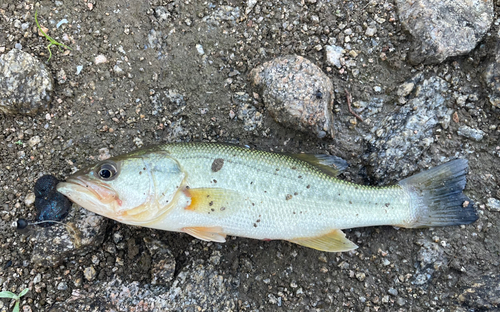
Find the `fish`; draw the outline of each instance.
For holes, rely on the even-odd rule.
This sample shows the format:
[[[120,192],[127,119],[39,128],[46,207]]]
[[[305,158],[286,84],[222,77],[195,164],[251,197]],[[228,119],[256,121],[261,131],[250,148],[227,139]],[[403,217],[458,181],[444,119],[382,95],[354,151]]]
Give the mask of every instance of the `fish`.
[[[473,201],[463,194],[468,166],[467,159],[456,159],[409,177],[392,186],[376,187],[355,184],[336,178],[340,171],[346,167],[346,162],[335,156],[318,154],[290,154],[267,152],[228,144],[200,143],[178,143],[158,145],[107,159],[75,173],[57,185],[57,191],[68,197],[71,201],[93,212],[126,224],[185,233],[202,240],[223,243],[228,235],[264,240],[284,240],[300,245],[327,252],[342,252],[356,249],[357,245],[348,239],[342,230],[351,228],[387,225],[408,228],[447,226],[473,223],[478,217]]]

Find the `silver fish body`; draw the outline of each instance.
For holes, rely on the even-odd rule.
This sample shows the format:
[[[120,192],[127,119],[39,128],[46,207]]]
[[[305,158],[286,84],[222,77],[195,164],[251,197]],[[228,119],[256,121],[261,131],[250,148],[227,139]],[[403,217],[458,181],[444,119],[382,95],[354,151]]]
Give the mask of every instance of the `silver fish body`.
[[[334,170],[329,170],[324,166],[332,161],[332,156],[310,155],[289,155],[259,151],[230,145],[211,143],[185,143],[162,145],[109,159],[89,169],[77,173],[59,186],[57,190],[85,208],[124,223],[187,233],[204,240],[222,242],[230,235],[267,240],[282,239],[320,250],[331,251],[344,251],[356,248],[354,244],[345,238],[342,229],[358,227],[384,225],[395,225],[403,227],[419,227],[464,224],[473,222],[477,217],[471,201],[462,193],[465,183],[466,160],[456,160],[408,178],[393,186],[380,188],[353,184],[337,179]],[[469,202],[464,209],[463,202]]]

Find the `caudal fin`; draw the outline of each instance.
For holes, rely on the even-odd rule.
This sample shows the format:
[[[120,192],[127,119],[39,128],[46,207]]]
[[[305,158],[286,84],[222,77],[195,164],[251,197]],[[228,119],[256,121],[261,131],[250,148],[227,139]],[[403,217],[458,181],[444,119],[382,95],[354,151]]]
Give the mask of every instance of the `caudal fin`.
[[[445,226],[467,224],[471,223],[477,220],[478,216],[473,203],[469,198],[462,193],[466,183],[466,173],[468,166],[468,161],[465,159],[457,159],[402,180],[399,185],[408,191],[412,200],[413,216],[414,223],[409,225],[405,225],[405,227],[422,227]]]

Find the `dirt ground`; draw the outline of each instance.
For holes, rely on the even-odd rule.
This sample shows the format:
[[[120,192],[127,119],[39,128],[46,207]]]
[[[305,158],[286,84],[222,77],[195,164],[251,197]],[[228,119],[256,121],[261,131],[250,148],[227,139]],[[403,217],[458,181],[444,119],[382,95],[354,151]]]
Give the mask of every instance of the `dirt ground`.
[[[86,0],[42,1],[0,0],[0,48],[6,53],[19,43],[23,50],[45,62],[48,57],[47,40],[37,34],[34,16],[36,8],[41,25],[48,28],[49,35],[69,46],[72,51],[66,52],[52,48],[53,56],[47,64],[56,82],[50,108],[34,116],[1,116],[0,151],[0,288],[18,293],[27,286],[31,291],[20,301],[24,311],[64,311],[80,292],[88,293],[88,311],[161,311],[157,302],[156,308],[133,302],[125,308],[114,302],[102,286],[117,279],[125,285],[137,282],[138,288],[151,289],[151,260],[141,258],[147,251],[143,238],[153,237],[166,245],[176,260],[174,279],[139,299],[145,302],[153,300],[160,290],[167,292],[177,285],[182,272],[188,275],[202,267],[208,280],[214,271],[225,284],[226,297],[204,294],[176,297],[169,309],[183,311],[492,311],[498,308],[500,277],[500,212],[492,211],[485,205],[490,197],[500,199],[500,111],[489,103],[481,77],[487,65],[495,56],[497,24],[470,54],[450,59],[438,65],[412,66],[405,60],[412,39],[401,27],[393,1],[259,1],[252,8],[249,1]],[[467,105],[459,106],[452,97],[444,102],[458,117],[446,130],[437,125],[433,133],[435,140],[423,153],[435,167],[443,158],[466,157],[470,165],[466,194],[476,202],[480,220],[469,226],[409,230],[390,227],[359,228],[345,232],[360,248],[348,253],[325,253],[281,241],[266,242],[231,237],[226,244],[204,243],[186,235],[123,225],[109,221],[104,242],[85,255],[71,257],[57,267],[36,267],[29,261],[37,241],[16,231],[15,223],[18,218],[34,219],[35,207],[24,202],[40,175],[53,174],[62,180],[75,170],[96,162],[103,147],[114,156],[146,145],[170,142],[204,141],[232,143],[270,151],[320,153],[327,152],[345,158],[351,166],[340,178],[358,183],[375,185],[395,182],[400,176],[387,174],[382,181],[373,178],[373,170],[366,158],[371,149],[365,138],[370,126],[354,122],[347,108],[344,89],[348,89],[356,101],[368,101],[374,97],[384,98],[384,106],[374,123],[392,114],[399,106],[395,93],[398,85],[420,73],[450,81],[449,92],[469,95]],[[275,57],[289,54],[302,55],[317,65],[333,80],[335,91],[335,139],[321,139],[280,126],[270,117],[250,86],[247,75],[252,68]],[[345,43],[346,29],[351,29],[357,66],[340,70],[326,62],[324,45]],[[480,142],[456,134],[461,124],[483,130],[486,134]],[[262,116],[261,124],[239,114],[245,104],[253,105]],[[366,25],[380,18],[376,37],[364,37]],[[82,280],[85,268],[92,266],[96,269],[95,278]],[[1,300],[0,311],[11,311],[11,301]],[[33,147],[26,143],[32,136],[40,136],[41,142]],[[122,237],[123,245],[116,241],[116,232]],[[107,60],[96,65],[98,55]],[[16,20],[29,24],[26,30]],[[495,22],[500,9],[495,6]]]

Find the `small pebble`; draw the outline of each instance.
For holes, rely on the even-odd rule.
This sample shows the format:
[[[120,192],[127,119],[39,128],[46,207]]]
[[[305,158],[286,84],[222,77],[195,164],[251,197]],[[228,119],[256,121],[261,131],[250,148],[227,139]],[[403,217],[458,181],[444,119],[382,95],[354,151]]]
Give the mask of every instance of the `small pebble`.
[[[500,200],[499,200],[495,198],[489,198],[487,204],[486,204],[487,206],[491,211],[500,212]]]
[[[390,288],[388,291],[389,294],[393,296],[397,296],[398,295],[398,291],[394,288]]]
[[[28,144],[31,147],[33,147],[37,145],[41,142],[41,138],[38,136],[33,136],[33,137],[29,139]]]
[[[95,279],[96,275],[96,270],[91,266],[84,269],[84,276],[86,280],[91,281]]]
[[[356,277],[360,282],[361,280],[361,282],[365,280],[366,276],[366,274],[361,272],[357,273],[356,272]]]
[[[68,287],[67,283],[63,281],[64,282],[60,282],[57,287],[57,289],[63,291],[68,289]]]
[[[35,202],[36,196],[35,198],[35,193],[31,192],[29,193],[28,193],[25,199],[25,201],[24,201],[26,206],[30,206],[34,204]]]
[[[197,52],[201,55],[204,55],[205,53],[202,45],[200,44],[196,44],[196,48]]]
[[[107,62],[107,58],[103,55],[99,55],[97,56],[96,56],[94,61],[96,65],[98,64],[105,63]]]
[[[370,26],[369,28],[368,26],[365,32],[365,35],[369,37],[373,37],[376,33],[377,32],[377,28],[375,27]]]
[[[326,57],[326,59],[328,63],[335,66],[340,69],[342,67],[341,60],[342,57],[344,53],[344,49],[342,47],[331,45],[329,45],[325,47]]]
[[[481,141],[483,138],[485,134],[482,130],[472,128],[464,125],[464,126],[459,127],[458,131],[457,132],[458,135],[463,136],[476,141]]]
[[[396,303],[400,306],[401,306],[405,305],[406,301],[404,298],[399,297],[396,301]]]

